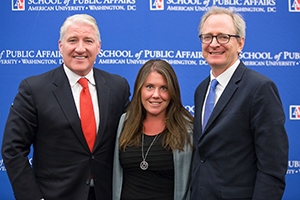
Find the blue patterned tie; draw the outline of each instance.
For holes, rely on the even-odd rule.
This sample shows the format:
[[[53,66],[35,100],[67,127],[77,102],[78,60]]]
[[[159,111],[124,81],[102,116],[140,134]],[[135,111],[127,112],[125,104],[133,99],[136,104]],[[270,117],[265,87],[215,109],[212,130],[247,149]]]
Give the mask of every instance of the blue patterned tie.
[[[206,100],[203,120],[202,131],[203,131],[211,114],[213,110],[214,106],[216,91],[216,87],[218,83],[219,82],[215,79],[214,78],[211,82],[210,88],[209,89],[209,93]]]

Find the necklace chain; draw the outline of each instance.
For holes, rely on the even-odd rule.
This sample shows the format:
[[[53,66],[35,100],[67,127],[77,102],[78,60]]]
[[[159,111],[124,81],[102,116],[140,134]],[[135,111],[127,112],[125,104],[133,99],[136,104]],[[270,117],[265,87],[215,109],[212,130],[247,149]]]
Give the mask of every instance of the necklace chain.
[[[142,135],[142,157],[143,159],[141,163],[140,164],[140,168],[143,170],[147,170],[149,165],[147,161],[146,160],[148,154],[151,148],[155,142],[158,137],[159,136],[162,134],[157,134],[151,143],[146,152],[144,156],[144,148],[143,150],[144,144],[144,132]]]

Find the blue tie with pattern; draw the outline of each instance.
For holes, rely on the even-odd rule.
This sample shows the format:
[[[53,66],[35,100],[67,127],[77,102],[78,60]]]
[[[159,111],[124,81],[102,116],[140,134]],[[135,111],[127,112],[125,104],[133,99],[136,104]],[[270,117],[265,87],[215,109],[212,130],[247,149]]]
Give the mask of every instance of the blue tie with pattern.
[[[210,86],[208,95],[206,100],[204,113],[203,120],[202,131],[203,131],[212,112],[214,107],[215,98],[216,92],[216,87],[218,83],[219,82],[215,79],[213,79]]]

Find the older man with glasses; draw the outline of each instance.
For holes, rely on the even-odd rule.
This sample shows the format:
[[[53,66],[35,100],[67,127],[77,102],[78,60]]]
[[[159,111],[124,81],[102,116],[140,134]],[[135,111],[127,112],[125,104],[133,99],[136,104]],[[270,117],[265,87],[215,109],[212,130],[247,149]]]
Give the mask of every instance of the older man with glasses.
[[[191,192],[191,200],[247,199],[276,200],[281,199],[285,188],[285,176],[288,160],[288,140],[284,125],[285,117],[277,87],[272,80],[246,67],[239,58],[239,53],[243,50],[245,39],[245,23],[242,16],[228,9],[213,6],[202,18],[199,26],[200,40],[202,44],[202,54],[211,68],[210,75],[200,83],[195,92],[194,145],[195,149],[193,165]]]

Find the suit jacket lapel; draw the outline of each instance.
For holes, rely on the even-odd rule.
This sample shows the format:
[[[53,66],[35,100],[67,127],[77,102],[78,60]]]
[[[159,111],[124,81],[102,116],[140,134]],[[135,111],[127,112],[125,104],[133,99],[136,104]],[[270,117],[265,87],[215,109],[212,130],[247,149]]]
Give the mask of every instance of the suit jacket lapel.
[[[197,95],[195,99],[195,104],[197,104],[196,109],[197,109],[196,112],[195,120],[199,122],[200,123],[196,123],[197,127],[194,128],[198,130],[197,132],[202,134],[197,134],[198,139],[200,139],[200,136],[204,135],[200,132],[202,132],[202,118],[203,106],[205,98],[205,94],[206,94],[210,79],[210,77],[207,77],[199,86],[197,89],[198,92],[195,94]]]
[[[90,150],[89,149],[83,134],[80,123],[80,120],[76,107],[73,97],[69,82],[64,71],[62,66],[56,69],[53,73],[53,84],[57,87],[53,92],[64,113],[72,128],[79,140],[86,149],[88,151]]]
[[[238,83],[241,79],[246,68],[246,67],[241,61],[240,63],[230,80],[222,94],[217,103],[209,119],[201,137],[205,134],[207,130],[211,125],[212,123],[222,111],[230,100],[233,95],[238,88]]]
[[[106,129],[107,122],[109,111],[110,90],[107,86],[106,84],[106,80],[100,72],[101,71],[95,70],[94,69],[94,74],[96,85],[98,101],[100,118],[100,122],[99,124],[97,136],[94,149],[98,148],[97,147],[100,143],[101,139],[103,136]]]

